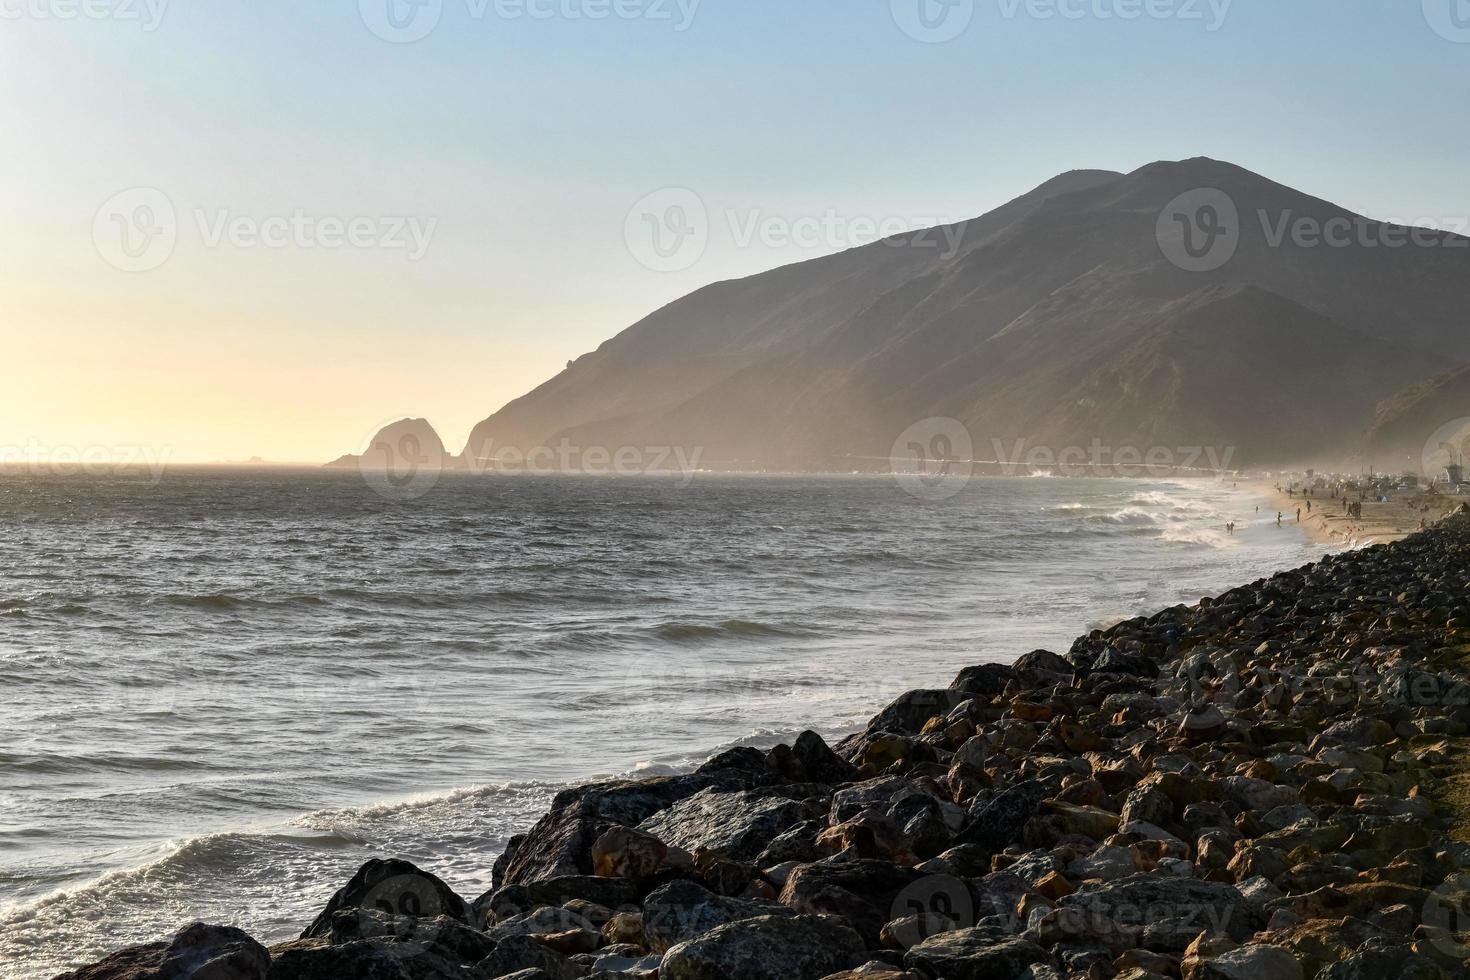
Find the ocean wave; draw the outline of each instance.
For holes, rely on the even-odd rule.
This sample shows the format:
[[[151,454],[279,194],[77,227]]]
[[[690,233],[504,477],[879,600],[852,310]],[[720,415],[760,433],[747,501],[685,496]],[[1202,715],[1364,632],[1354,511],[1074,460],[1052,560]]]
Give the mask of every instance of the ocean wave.
[[[730,619],[717,624],[694,623],[677,621],[660,624],[652,629],[652,633],[661,640],[676,643],[682,643],[731,638],[752,638],[797,637],[810,635],[811,631],[806,629],[737,619]]]
[[[224,593],[198,595],[182,594],[168,594],[157,597],[154,601],[161,604],[218,611],[235,611],[254,603],[250,600],[243,599]]]
[[[1159,536],[1160,540],[1175,544],[1199,545],[1215,549],[1224,549],[1236,547],[1240,540],[1224,531],[1207,528],[1165,528]]]

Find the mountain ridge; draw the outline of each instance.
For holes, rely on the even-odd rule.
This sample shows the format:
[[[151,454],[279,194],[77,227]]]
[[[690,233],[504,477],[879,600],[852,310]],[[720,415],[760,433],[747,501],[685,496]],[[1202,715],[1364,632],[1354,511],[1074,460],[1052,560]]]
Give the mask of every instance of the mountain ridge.
[[[473,463],[506,446],[524,449],[565,439],[578,446],[698,446],[711,466],[843,470],[853,458],[885,457],[899,433],[924,418],[957,418],[980,446],[1000,438],[1070,445],[1096,441],[1154,446],[1160,439],[1230,445],[1244,465],[1350,453],[1382,398],[1470,357],[1470,337],[1459,317],[1470,290],[1470,241],[1435,231],[1440,247],[1339,247],[1298,238],[1298,229],[1347,228],[1364,240],[1397,229],[1226,162],[1198,157],[1152,163],[1126,174],[1099,170],[1070,170],[987,213],[949,227],[959,245],[950,256],[920,244],[941,239],[929,229],[698,289],[645,317],[475,426],[463,454]],[[1174,238],[1173,218],[1203,221],[1205,213],[1165,214],[1203,193],[1235,210],[1230,253],[1217,267],[1193,269]],[[1240,409],[1266,403],[1270,416]]]

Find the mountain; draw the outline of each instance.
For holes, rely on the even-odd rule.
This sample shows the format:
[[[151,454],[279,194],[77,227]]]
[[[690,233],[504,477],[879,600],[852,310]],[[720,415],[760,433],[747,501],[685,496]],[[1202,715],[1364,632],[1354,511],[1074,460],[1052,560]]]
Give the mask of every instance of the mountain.
[[[1068,172],[982,217],[947,229],[912,234],[696,291],[645,318],[475,427],[465,456],[483,459],[504,446],[681,446],[702,451],[705,465],[837,469],[889,456],[900,433],[926,418],[949,417],[964,423],[979,458],[1009,458],[1015,447],[1230,447],[1237,465],[1263,465],[1350,453],[1379,400],[1470,355],[1462,312],[1470,295],[1470,241],[1446,233],[1409,230],[1376,222],[1229,164],[1203,158],[1152,164],[1127,175],[1104,171]],[[1209,227],[1225,231],[1202,260],[1184,250],[1184,219],[1193,219],[1196,245]],[[1333,231],[1333,245],[1311,237],[1312,228]]]
[[[1363,463],[1384,471],[1413,471],[1432,478],[1442,478],[1444,465],[1451,461],[1451,451],[1462,459],[1470,455],[1470,363],[1400,391],[1381,402],[1362,439],[1361,452]]]

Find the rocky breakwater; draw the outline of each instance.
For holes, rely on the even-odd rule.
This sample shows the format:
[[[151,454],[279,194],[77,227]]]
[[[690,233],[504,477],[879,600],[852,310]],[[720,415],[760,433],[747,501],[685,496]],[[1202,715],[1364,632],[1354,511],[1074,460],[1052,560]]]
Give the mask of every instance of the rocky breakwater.
[[[169,942],[124,951],[67,979],[340,980],[550,980],[634,978],[669,980],[1058,980],[1064,978],[1147,980],[1441,980],[1470,977],[1470,845],[1457,840],[1452,779],[1465,768],[1464,739],[1470,728],[1470,521],[1457,520],[1403,542],[1347,554],[1080,638],[1065,656],[1042,651],[964,670],[947,689],[910,691],[833,749],[812,733],[770,751],[731,750],[684,776],[592,785],[561,793],[544,819],[512,842],[494,870],[494,890],[468,903],[437,878],[404,862],[372,861],[344,886],[298,940],[266,949],[236,930],[194,925]]]

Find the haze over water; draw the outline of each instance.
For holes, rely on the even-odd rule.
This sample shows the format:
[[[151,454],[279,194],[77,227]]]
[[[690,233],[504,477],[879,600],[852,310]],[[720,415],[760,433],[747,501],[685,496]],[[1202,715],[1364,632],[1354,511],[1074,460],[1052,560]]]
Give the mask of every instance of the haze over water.
[[[488,886],[491,864],[509,835],[528,828],[556,788],[591,776],[694,764],[723,746],[784,741],[810,726],[835,739],[906,688],[946,685],[960,667],[1045,647],[1063,651],[1080,632],[1295,566],[1321,554],[1300,533],[1253,512],[1257,501],[1220,483],[978,478],[950,501],[918,501],[888,478],[698,476],[687,486],[672,478],[447,477],[425,498],[400,504],[375,495],[353,472],[174,470],[156,487],[123,480],[0,473],[0,683],[8,691],[0,736],[0,974],[40,979],[196,918],[239,925],[267,943],[295,936],[366,857],[392,855],[414,860],[472,899]],[[1222,530],[1230,518],[1245,525],[1233,539]]]

